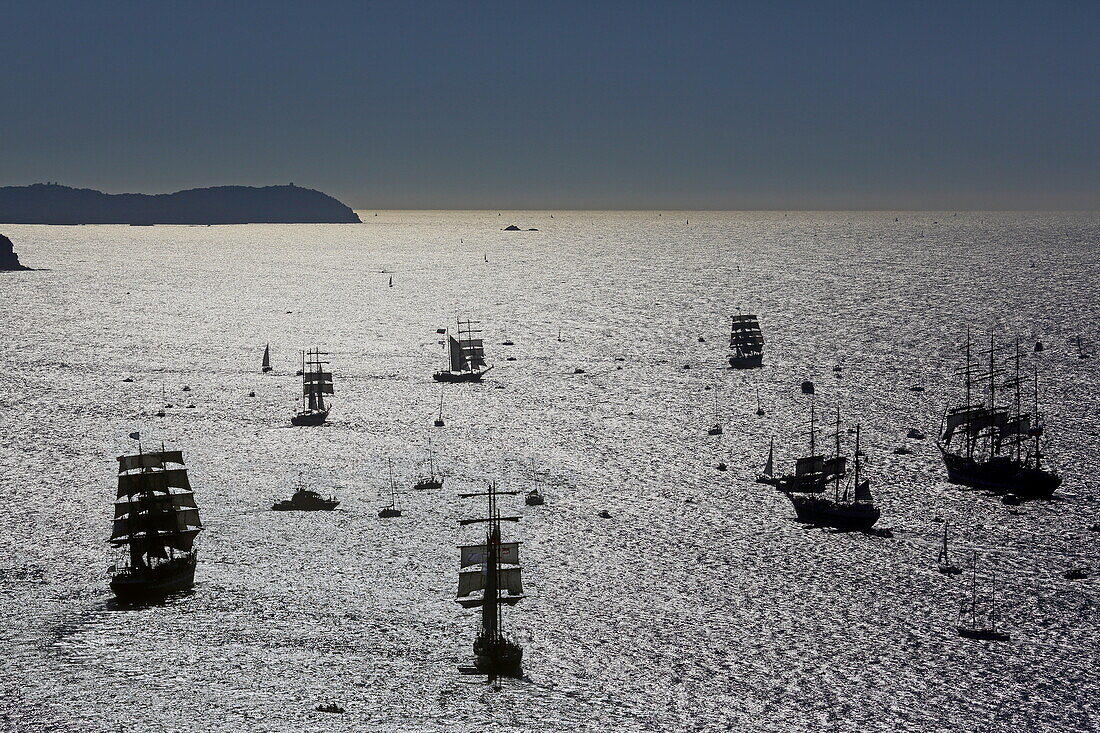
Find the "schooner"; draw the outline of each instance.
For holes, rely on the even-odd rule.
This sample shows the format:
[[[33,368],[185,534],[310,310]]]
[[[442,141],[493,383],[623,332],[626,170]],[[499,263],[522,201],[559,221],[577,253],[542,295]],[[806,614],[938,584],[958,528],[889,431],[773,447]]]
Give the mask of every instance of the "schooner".
[[[501,611],[503,605],[514,605],[524,598],[519,555],[519,542],[503,542],[501,536],[501,522],[519,522],[519,516],[500,516],[497,501],[498,495],[517,495],[517,491],[499,492],[494,483],[489,483],[487,492],[460,494],[462,498],[487,496],[487,517],[462,520],[458,523],[463,526],[479,523],[487,523],[484,543],[460,546],[460,560],[459,583],[456,601],[465,608],[481,607],[481,627],[473,644],[474,666],[461,668],[464,673],[517,677],[521,676],[523,648],[505,634]]]
[[[120,598],[157,596],[191,588],[197,560],[194,542],[202,527],[181,450],[143,453],[139,444],[139,454],[118,456],[119,470],[111,544],[117,548],[127,547],[126,556],[112,567],[111,589]],[[130,436],[139,439],[136,433]]]
[[[479,321],[457,319],[457,336],[447,333],[447,368],[433,374],[433,379],[442,382],[480,382],[482,378],[492,367],[487,366]]]
[[[296,426],[314,426],[323,424],[329,413],[329,407],[325,404],[324,395],[334,393],[331,371],[325,371],[324,366],[330,363],[321,359],[329,353],[315,349],[305,352],[302,374],[303,382],[303,399],[307,405],[306,409],[298,411],[291,419],[292,424]]]

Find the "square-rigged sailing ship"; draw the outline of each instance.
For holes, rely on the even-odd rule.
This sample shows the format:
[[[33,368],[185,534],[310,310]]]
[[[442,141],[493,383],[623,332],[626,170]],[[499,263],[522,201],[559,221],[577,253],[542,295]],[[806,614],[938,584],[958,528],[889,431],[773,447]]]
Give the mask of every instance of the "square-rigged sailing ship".
[[[480,382],[482,378],[492,367],[487,365],[479,321],[457,319],[457,338],[449,333],[447,335],[446,349],[448,359],[447,368],[433,374],[433,379],[442,382]]]

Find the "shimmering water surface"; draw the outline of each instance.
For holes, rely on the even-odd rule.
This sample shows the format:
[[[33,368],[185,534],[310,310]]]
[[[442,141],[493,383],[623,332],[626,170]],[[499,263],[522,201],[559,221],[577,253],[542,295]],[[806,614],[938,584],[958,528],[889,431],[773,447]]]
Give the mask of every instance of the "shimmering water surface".
[[[1097,486],[1099,358],[1078,360],[1072,338],[1096,346],[1100,311],[1100,216],[1084,214],[814,214],[363,212],[364,225],[264,225],[223,227],[3,226],[26,263],[46,271],[0,274],[0,500],[0,727],[12,731],[825,730],[1095,730],[1100,724],[1098,578],[1063,580],[1071,564],[1100,568]],[[967,325],[978,334],[1044,342],[1040,375],[1054,461],[1067,479],[1056,501],[1010,509],[991,497],[947,484],[932,440],[943,409],[959,395],[950,378]],[[183,449],[205,523],[195,590],[161,605],[125,609],[111,602],[106,568],[117,455],[132,449],[133,432]],[[506,681],[498,690],[455,670],[469,661],[476,616],[454,604],[458,544],[474,538],[456,522],[481,508],[454,495],[488,480],[517,491],[540,485],[549,498],[506,532],[523,541],[529,599],[506,614],[507,626],[525,642],[527,681]],[[869,475],[893,538],[803,528],[783,496],[752,481],[773,434],[784,467],[801,448],[809,407],[797,384],[813,378],[819,411],[862,423]],[[959,555],[977,549],[985,585],[995,570],[1011,644],[962,641],[953,630],[967,582],[934,571],[939,513],[954,524]],[[445,389],[445,428],[432,428],[440,392],[429,376],[444,360],[436,331],[462,314],[483,320],[492,370],[485,384]],[[291,428],[300,348],[331,350],[336,387],[330,423],[322,428]],[[768,344],[762,371],[724,370],[728,317],[739,309],[759,313]],[[404,493],[402,519],[379,521],[388,460],[406,488],[422,471],[430,434],[448,477],[444,491]],[[300,471],[311,486],[344,502],[335,513],[274,513],[268,507],[291,492]],[[716,388],[726,435],[706,436],[714,408]],[[259,356],[269,341],[277,368],[261,376]],[[312,710],[330,700],[347,708],[342,716]],[[162,387],[175,407],[157,419]],[[927,441],[905,440],[912,426],[930,435]],[[539,232],[501,233],[510,222]],[[755,416],[757,389],[767,414]]]

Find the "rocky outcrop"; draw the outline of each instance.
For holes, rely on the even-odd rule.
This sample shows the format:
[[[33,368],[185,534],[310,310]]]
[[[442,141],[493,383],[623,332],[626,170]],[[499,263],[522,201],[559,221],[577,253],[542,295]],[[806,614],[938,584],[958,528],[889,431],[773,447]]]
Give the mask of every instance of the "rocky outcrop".
[[[18,256],[14,250],[14,246],[10,239],[0,233],[0,271],[30,270],[31,268],[22,265],[19,261]]]
[[[232,186],[192,189],[169,194],[108,194],[89,189],[79,189],[53,184],[0,187],[0,223],[43,224],[234,224],[257,223],[361,223],[357,214],[346,205],[322,192],[292,185],[261,187]]]

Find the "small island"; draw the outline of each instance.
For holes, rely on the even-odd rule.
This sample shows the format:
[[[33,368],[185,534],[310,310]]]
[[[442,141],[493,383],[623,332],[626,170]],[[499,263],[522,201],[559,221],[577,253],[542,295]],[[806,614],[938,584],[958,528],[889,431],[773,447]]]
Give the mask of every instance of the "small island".
[[[80,189],[54,184],[36,184],[28,186],[0,187],[0,223],[69,225],[88,224],[121,224],[142,225],[167,224],[327,223],[362,223],[353,210],[333,197],[316,190],[289,185],[260,187],[231,186],[191,189],[169,194],[108,194],[90,189]]]
[[[17,255],[14,250],[14,246],[11,240],[4,235],[0,234],[0,271],[24,271],[33,269],[21,264]]]

